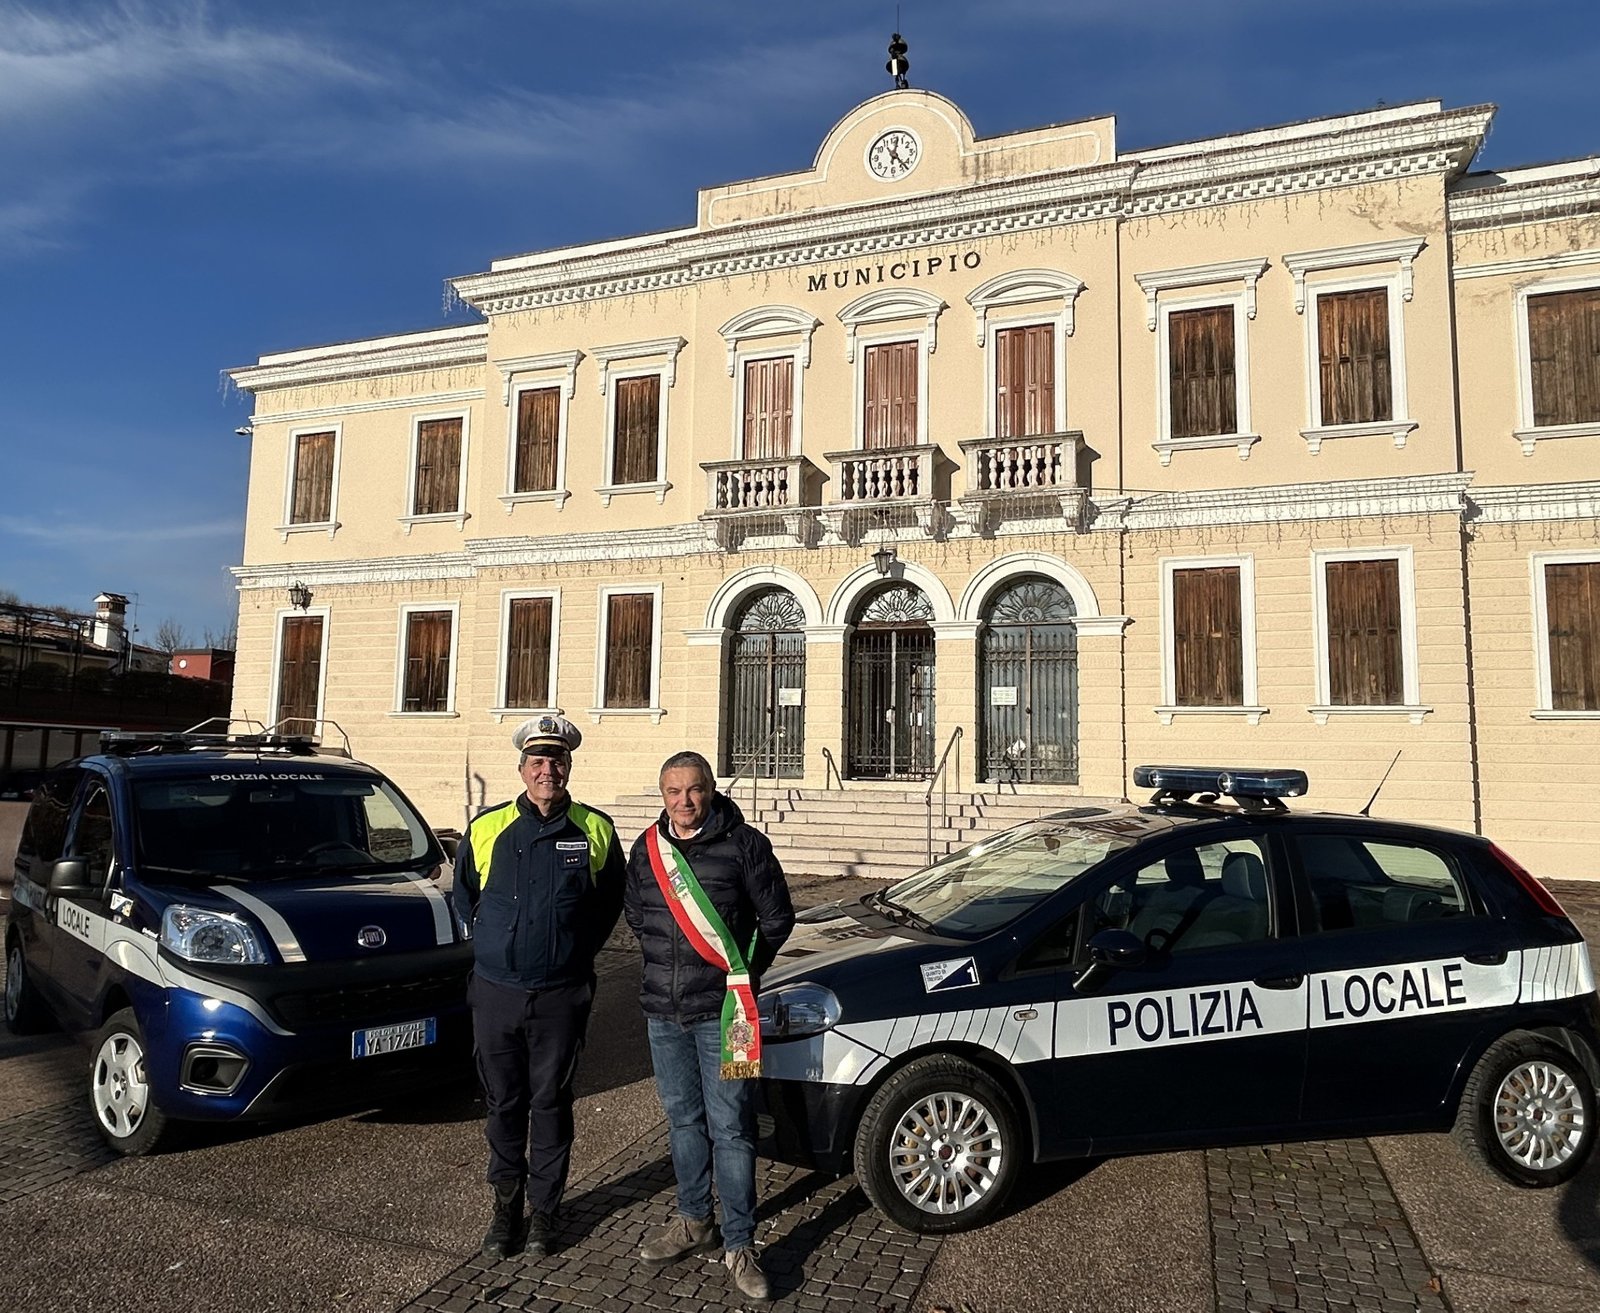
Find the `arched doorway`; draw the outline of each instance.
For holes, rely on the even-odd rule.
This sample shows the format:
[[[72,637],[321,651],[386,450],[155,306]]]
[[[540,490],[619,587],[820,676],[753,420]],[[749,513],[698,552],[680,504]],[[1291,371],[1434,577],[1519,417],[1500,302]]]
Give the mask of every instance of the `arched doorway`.
[[[901,581],[878,587],[863,600],[850,640],[847,699],[847,772],[859,778],[924,778],[932,768],[935,736],[935,647],[932,626],[934,611],[924,592]]]
[[[1008,583],[991,595],[985,608],[980,663],[981,770],[985,779],[1017,782],[1078,783],[1078,670],[1075,607],[1064,586],[1041,576],[1024,576]]]
[[[725,675],[727,736],[722,773],[751,772],[766,778],[797,778],[803,774],[804,750],[805,620],[803,610],[793,594],[782,588],[768,587],[746,599],[732,618],[733,635],[729,645]],[[779,726],[784,730],[783,737],[766,742]]]

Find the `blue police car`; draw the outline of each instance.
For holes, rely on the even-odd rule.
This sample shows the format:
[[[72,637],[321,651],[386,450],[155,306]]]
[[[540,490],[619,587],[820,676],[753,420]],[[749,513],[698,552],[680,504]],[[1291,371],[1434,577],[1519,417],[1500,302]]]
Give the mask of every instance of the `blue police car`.
[[[5,1017],[11,1029],[23,1032],[55,1020],[91,1037],[87,1086],[97,1125],[110,1145],[126,1155],[149,1152],[171,1119],[260,1119],[335,1104],[439,1066],[471,1042],[464,993],[471,958],[438,885],[445,858],[438,839],[399,791],[377,770],[319,748],[309,736],[186,734],[104,734],[100,752],[52,771],[36,789],[16,855],[13,901],[6,928]]]
[[[1600,1068],[1600,1004],[1584,939],[1546,889],[1488,840],[1443,829],[1286,809],[1308,784],[1300,771],[1140,766],[1134,782],[1157,791],[1148,806],[1081,807],[1018,826],[863,899],[806,912],[762,985],[764,1148],[772,1157],[857,1176],[872,1202],[899,1226],[926,1234],[963,1230],[993,1219],[1026,1162],[1144,1150],[1450,1128],[1473,1156],[1520,1186],[1554,1185],[1577,1172],[1593,1149]]]

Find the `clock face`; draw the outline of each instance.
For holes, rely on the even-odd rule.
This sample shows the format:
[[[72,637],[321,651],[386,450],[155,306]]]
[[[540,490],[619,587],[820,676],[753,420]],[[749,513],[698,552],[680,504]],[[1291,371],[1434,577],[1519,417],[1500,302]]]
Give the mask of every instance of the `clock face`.
[[[867,164],[873,175],[883,180],[896,180],[907,176],[917,164],[920,154],[920,145],[917,138],[906,128],[894,128],[884,132],[870,146],[867,153]]]

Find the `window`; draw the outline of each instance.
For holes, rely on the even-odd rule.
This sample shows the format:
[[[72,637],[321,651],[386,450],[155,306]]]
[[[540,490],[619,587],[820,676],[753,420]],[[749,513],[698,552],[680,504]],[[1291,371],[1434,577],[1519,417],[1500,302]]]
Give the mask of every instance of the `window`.
[[[106,788],[92,777],[87,793],[75,816],[72,834],[68,844],[70,855],[85,860],[87,884],[92,887],[103,886],[109,875],[114,855],[114,835],[111,806]]]
[[[612,436],[612,462],[609,481],[613,486],[653,483],[658,479],[658,464],[660,452],[661,380],[659,374],[615,379]]]
[[[558,455],[561,409],[561,388],[552,386],[522,389],[517,394],[517,420],[513,493],[555,491],[558,487]]]
[[[1581,715],[1600,715],[1600,554],[1563,558],[1542,554],[1535,556],[1536,637],[1539,645],[1539,703],[1542,712]]]
[[[1260,839],[1243,837],[1183,848],[1120,879],[1091,903],[1086,939],[1104,929],[1125,929],[1139,938],[1153,955],[1162,956],[1263,941],[1271,937],[1271,906],[1266,852]]]
[[[18,859],[32,858],[41,864],[32,878],[41,883],[48,881],[48,866],[64,855],[69,813],[73,797],[85,772],[75,766],[51,773],[36,789],[32,803],[27,813],[17,850]]]
[[[505,595],[503,671],[501,683],[502,707],[508,709],[548,708],[554,706],[555,644],[557,597],[554,593],[540,594],[509,594]]]
[[[1329,293],[1316,297],[1318,323],[1320,419],[1324,426],[1392,420],[1393,414],[1387,289],[1379,288]]]
[[[1246,715],[1253,725],[1265,709],[1256,705],[1254,566],[1251,556],[1193,558],[1163,561],[1163,705],[1154,709],[1165,724],[1184,712],[1229,712]]]
[[[275,722],[289,721],[304,722],[287,726],[289,732],[305,733],[314,727],[311,723],[322,719],[322,684],[321,675],[325,652],[326,612],[284,615],[280,621],[276,685],[277,693]]]
[[[453,636],[456,608],[405,607],[401,613],[402,636],[399,711],[403,713],[439,714],[452,712],[454,667]]]
[[[1052,323],[1001,329],[995,333],[994,426],[993,436],[1001,438],[1038,436],[1057,432],[1055,397],[1055,331]]]
[[[1526,324],[1529,371],[1526,402],[1533,428],[1600,423],[1600,287],[1586,287],[1565,291],[1531,294],[1526,296]]]
[[[791,453],[794,411],[794,356],[745,360],[744,371],[742,457],[747,460],[787,458]]]
[[[1313,554],[1314,618],[1316,653],[1314,705],[1309,709],[1320,724],[1341,711],[1371,712],[1386,710],[1406,712],[1417,724],[1430,709],[1419,705],[1415,586],[1410,548],[1330,550]]]
[[[290,513],[287,521],[293,525],[325,525],[332,520],[333,491],[336,443],[336,433],[331,430],[293,434],[294,454]]]
[[[464,448],[464,417],[452,417],[417,420],[414,441],[414,473],[410,516],[414,517],[461,516],[462,471]]]
[[[1345,835],[1303,835],[1298,838],[1302,866],[1312,895],[1317,930],[1367,929],[1407,925],[1470,914],[1471,908],[1467,893],[1452,863],[1433,850],[1399,842],[1362,841]]]
[[[591,714],[649,714],[657,723],[664,713],[659,704],[659,679],[661,603],[660,585],[641,587],[602,587],[600,594],[601,631],[596,664],[596,702]]]
[[[1173,311],[1167,316],[1168,338],[1168,437],[1176,439],[1232,434],[1238,431],[1237,386],[1235,368],[1234,307],[1212,306]]]
[[[862,445],[864,449],[912,446],[918,443],[919,364],[920,344],[914,340],[866,346],[864,356],[864,399],[862,415]]]

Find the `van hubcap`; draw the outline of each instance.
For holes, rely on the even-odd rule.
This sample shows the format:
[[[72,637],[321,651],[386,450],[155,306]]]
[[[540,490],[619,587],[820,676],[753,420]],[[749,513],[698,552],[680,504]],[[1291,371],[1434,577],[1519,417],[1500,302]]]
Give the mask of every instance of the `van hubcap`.
[[[1544,1170],[1560,1167],[1578,1151],[1586,1131],[1586,1109],[1576,1084],[1564,1070],[1547,1060],[1532,1060],[1519,1065],[1506,1074],[1497,1091],[1494,1102],[1495,1130],[1503,1149],[1512,1160],[1528,1168]]]
[[[136,1039],[125,1032],[108,1036],[95,1057],[91,1078],[91,1093],[97,1116],[109,1133],[118,1138],[125,1138],[133,1134],[142,1122],[149,1100],[149,1094],[144,1054]]]

